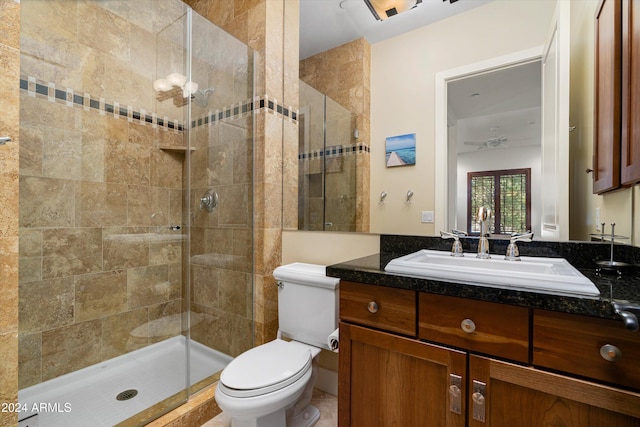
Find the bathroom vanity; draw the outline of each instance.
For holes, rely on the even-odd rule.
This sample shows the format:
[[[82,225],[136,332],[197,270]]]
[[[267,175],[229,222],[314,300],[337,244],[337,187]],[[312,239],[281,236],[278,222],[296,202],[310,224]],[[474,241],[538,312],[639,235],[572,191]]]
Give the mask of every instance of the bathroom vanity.
[[[498,427],[555,425],[570,426],[640,426],[640,333],[627,329],[612,306],[612,300],[640,303],[640,276],[636,273],[596,274],[593,261],[607,256],[607,246],[595,243],[539,242],[522,245],[521,254],[566,258],[598,287],[601,297],[560,296],[551,294],[478,286],[386,273],[383,269],[391,259],[422,249],[448,250],[447,243],[436,237],[381,236],[381,254],[327,267],[327,276],[340,277],[339,426],[489,426]],[[637,264],[637,248],[621,246],[621,254]],[[504,256],[501,242],[492,241],[494,257]],[[473,240],[468,240],[464,251],[473,256]]]

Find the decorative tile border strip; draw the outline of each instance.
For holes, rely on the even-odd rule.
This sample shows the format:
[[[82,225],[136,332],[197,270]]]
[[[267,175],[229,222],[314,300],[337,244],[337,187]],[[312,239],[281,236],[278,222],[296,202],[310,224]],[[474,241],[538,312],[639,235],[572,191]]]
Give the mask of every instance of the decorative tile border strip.
[[[120,104],[116,101],[110,102],[100,97],[95,97],[85,92],[83,93],[77,92],[70,88],[60,88],[56,87],[55,83],[41,81],[29,76],[21,76],[20,81],[20,89],[26,91],[28,95],[54,102],[65,104],[69,107],[75,107],[82,108],[86,111],[96,111],[103,115],[110,114],[117,118],[126,118],[130,121],[135,121],[146,124],[163,128],[167,130],[184,131],[184,124],[178,120],[172,120],[166,117],[160,116],[152,112],[147,112],[143,109],[138,110],[129,105],[125,106]]]
[[[342,145],[328,146],[324,149],[316,150],[298,154],[298,161],[322,158],[328,158],[345,156],[355,154],[366,153],[370,153],[370,147],[364,143],[358,143],[350,145]]]
[[[297,122],[298,112],[293,110],[291,107],[286,107],[277,103],[277,101],[268,99],[270,98],[266,94],[261,97],[257,97],[250,99],[220,110],[211,111],[192,120],[191,124],[191,128],[195,128],[204,125],[230,119],[234,119],[245,116],[254,111],[258,111],[262,110],[280,115],[293,122]]]
[[[136,110],[131,105],[124,106],[116,102],[108,102],[103,98],[96,98],[87,93],[79,93],[70,88],[59,89],[54,83],[41,81],[29,76],[20,76],[20,89],[26,91],[31,96],[47,100],[51,102],[63,103],[70,107],[82,108],[87,111],[96,111],[103,115],[110,114],[117,118],[125,118],[129,120],[160,127],[168,130],[181,131],[185,130],[184,123],[178,120],[171,120],[166,117],[162,117],[152,112],[148,112],[143,109]],[[234,119],[245,116],[251,112],[263,110],[273,112],[297,123],[298,112],[289,107],[279,104],[276,100],[272,100],[266,95],[247,100],[223,109],[209,112],[191,121],[191,128],[214,123],[219,121]]]

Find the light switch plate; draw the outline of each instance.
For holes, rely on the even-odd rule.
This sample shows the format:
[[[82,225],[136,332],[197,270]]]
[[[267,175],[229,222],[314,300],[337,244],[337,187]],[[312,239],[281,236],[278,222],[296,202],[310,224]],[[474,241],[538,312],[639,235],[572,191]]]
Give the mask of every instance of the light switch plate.
[[[424,223],[433,223],[434,221],[434,212],[432,211],[422,211],[421,216],[421,222]]]

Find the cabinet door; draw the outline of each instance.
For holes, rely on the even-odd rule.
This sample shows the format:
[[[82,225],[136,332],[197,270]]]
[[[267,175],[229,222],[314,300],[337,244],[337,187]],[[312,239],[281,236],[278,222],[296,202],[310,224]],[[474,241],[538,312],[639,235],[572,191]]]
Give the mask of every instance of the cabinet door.
[[[640,181],[640,0],[624,0],[622,7],[622,92],[623,96],[622,117],[621,179],[623,184],[633,184]]]
[[[469,355],[469,391],[470,395],[468,411],[469,427],[530,427],[549,426],[580,427],[637,427],[640,423],[640,394],[626,391],[560,375],[473,355]],[[482,391],[482,383],[486,387]]]
[[[344,323],[340,323],[339,384],[339,427],[386,427],[391,426],[414,427],[422,426],[445,427],[465,427],[465,389],[466,353],[444,348],[383,332]]]
[[[621,83],[622,79],[621,64],[621,26],[622,22],[621,13],[621,6],[622,0],[601,0],[597,11],[595,33],[595,104],[593,168],[593,192],[598,194],[618,188],[620,184],[620,160],[621,116]]]

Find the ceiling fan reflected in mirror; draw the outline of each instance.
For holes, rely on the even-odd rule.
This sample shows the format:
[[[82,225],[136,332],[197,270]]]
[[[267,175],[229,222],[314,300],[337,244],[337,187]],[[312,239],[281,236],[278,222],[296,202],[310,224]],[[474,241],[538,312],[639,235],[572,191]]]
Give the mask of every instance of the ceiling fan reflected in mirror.
[[[494,148],[507,147],[508,138],[504,137],[492,137],[484,141],[465,141],[464,143],[465,145],[476,146],[479,148],[477,149]]]
[[[509,139],[505,137],[501,136],[497,136],[497,130],[501,127],[496,125],[491,127],[490,130],[492,136],[486,140],[482,141],[464,141],[464,145],[477,146],[479,150],[487,148],[498,148],[507,147],[508,145],[506,144]]]

